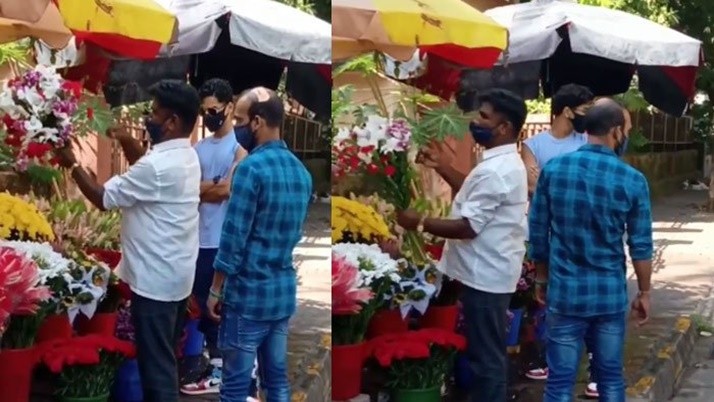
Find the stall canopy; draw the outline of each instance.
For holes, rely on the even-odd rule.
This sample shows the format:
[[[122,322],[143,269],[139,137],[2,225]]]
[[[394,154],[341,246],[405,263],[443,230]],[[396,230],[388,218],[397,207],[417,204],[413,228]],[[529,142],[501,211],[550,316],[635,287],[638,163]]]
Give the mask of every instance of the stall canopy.
[[[540,88],[548,97],[564,84],[575,83],[589,86],[597,95],[605,96],[626,92],[636,72],[639,87],[648,102],[663,111],[676,116],[682,115],[693,97],[696,73],[702,59],[701,42],[676,31],[635,15],[607,8],[582,5],[567,1],[537,0],[533,2],[494,8],[485,13],[509,29],[509,47],[493,69],[466,69],[467,62],[458,63],[438,57],[429,57],[426,73],[416,80],[420,86],[443,96],[449,96],[455,92],[459,74],[476,90],[494,87],[506,87],[528,98],[538,97]]]

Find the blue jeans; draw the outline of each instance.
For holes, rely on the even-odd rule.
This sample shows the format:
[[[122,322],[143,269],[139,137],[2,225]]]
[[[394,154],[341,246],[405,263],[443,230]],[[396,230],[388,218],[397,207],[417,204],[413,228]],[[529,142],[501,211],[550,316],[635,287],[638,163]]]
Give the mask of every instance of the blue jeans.
[[[620,313],[587,317],[575,317],[548,312],[547,318],[548,330],[546,357],[549,369],[549,373],[543,402],[571,402],[573,398],[573,390],[583,349],[583,342],[586,336],[591,337],[592,347],[590,351],[593,356],[591,370],[596,374],[600,402],[625,402],[625,384],[623,372],[623,354],[627,321],[625,313]]]
[[[240,316],[228,306],[223,306],[221,323],[219,330],[219,346],[223,360],[222,383],[220,394],[220,402],[244,402],[250,394],[253,366],[257,356],[258,364],[258,375],[261,381],[261,389],[265,391],[267,402],[289,402],[291,397],[287,371],[287,345],[289,325],[289,317],[273,321],[260,321],[250,320]]]

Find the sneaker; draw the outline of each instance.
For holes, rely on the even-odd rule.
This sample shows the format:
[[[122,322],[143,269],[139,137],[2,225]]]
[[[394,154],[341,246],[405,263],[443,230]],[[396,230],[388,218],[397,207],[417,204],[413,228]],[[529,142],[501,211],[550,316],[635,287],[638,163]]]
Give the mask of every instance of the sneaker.
[[[589,398],[599,398],[599,394],[597,388],[597,384],[593,382],[590,382],[587,386],[585,392],[585,396]]]
[[[255,398],[249,396],[248,398],[247,396],[246,402],[262,402],[259,399]]]
[[[530,370],[525,373],[525,376],[530,379],[535,380],[542,381],[547,380],[548,376],[548,369],[549,368],[546,367],[542,368],[535,368]]]
[[[180,389],[181,392],[188,395],[193,395],[216,394],[220,393],[221,379],[221,367],[213,366],[210,374],[205,378],[196,382],[183,385]]]

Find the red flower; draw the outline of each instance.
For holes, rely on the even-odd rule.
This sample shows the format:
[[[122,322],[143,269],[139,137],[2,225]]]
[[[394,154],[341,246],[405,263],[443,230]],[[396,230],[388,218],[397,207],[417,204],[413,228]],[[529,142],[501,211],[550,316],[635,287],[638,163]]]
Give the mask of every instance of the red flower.
[[[80,98],[81,97],[82,89],[82,83],[78,82],[66,80],[62,83],[61,88],[69,93],[76,98]]]
[[[384,169],[384,172],[387,177],[392,177],[396,172],[396,168],[392,165],[386,165]]]
[[[374,296],[371,290],[357,287],[357,282],[359,275],[358,268],[350,264],[343,258],[339,258],[333,254],[332,259],[332,315],[345,315],[356,314],[362,309],[362,304],[368,301]]]
[[[440,260],[442,256],[443,252],[444,246],[443,244],[429,244],[424,247],[426,252],[434,259],[436,260]]]
[[[31,315],[37,311],[39,303],[51,297],[51,291],[45,286],[39,286],[39,269],[34,261],[8,247],[1,247],[0,252],[0,337],[4,331],[6,320],[12,315]]]
[[[54,373],[60,373],[66,366],[81,365],[96,365],[100,363],[101,359],[101,352],[117,354],[132,359],[135,355],[135,348],[133,343],[120,340],[112,336],[95,334],[84,336],[47,342],[37,346],[42,362]]]
[[[367,165],[367,173],[371,175],[376,175],[378,172],[379,174],[379,168],[376,164],[372,163],[371,163]]]
[[[93,120],[94,116],[94,112],[93,108],[89,107],[88,107],[86,111],[87,115],[87,119],[89,120]]]
[[[43,143],[32,142],[27,145],[26,155],[30,158],[36,158],[40,159],[44,157],[52,148],[51,144]]]

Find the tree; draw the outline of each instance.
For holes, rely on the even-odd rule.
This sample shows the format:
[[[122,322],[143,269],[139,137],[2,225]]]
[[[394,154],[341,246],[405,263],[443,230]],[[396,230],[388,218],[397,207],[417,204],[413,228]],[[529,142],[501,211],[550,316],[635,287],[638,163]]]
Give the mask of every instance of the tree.
[[[316,16],[319,18],[329,22],[331,19],[331,0],[278,0],[279,2]]]

